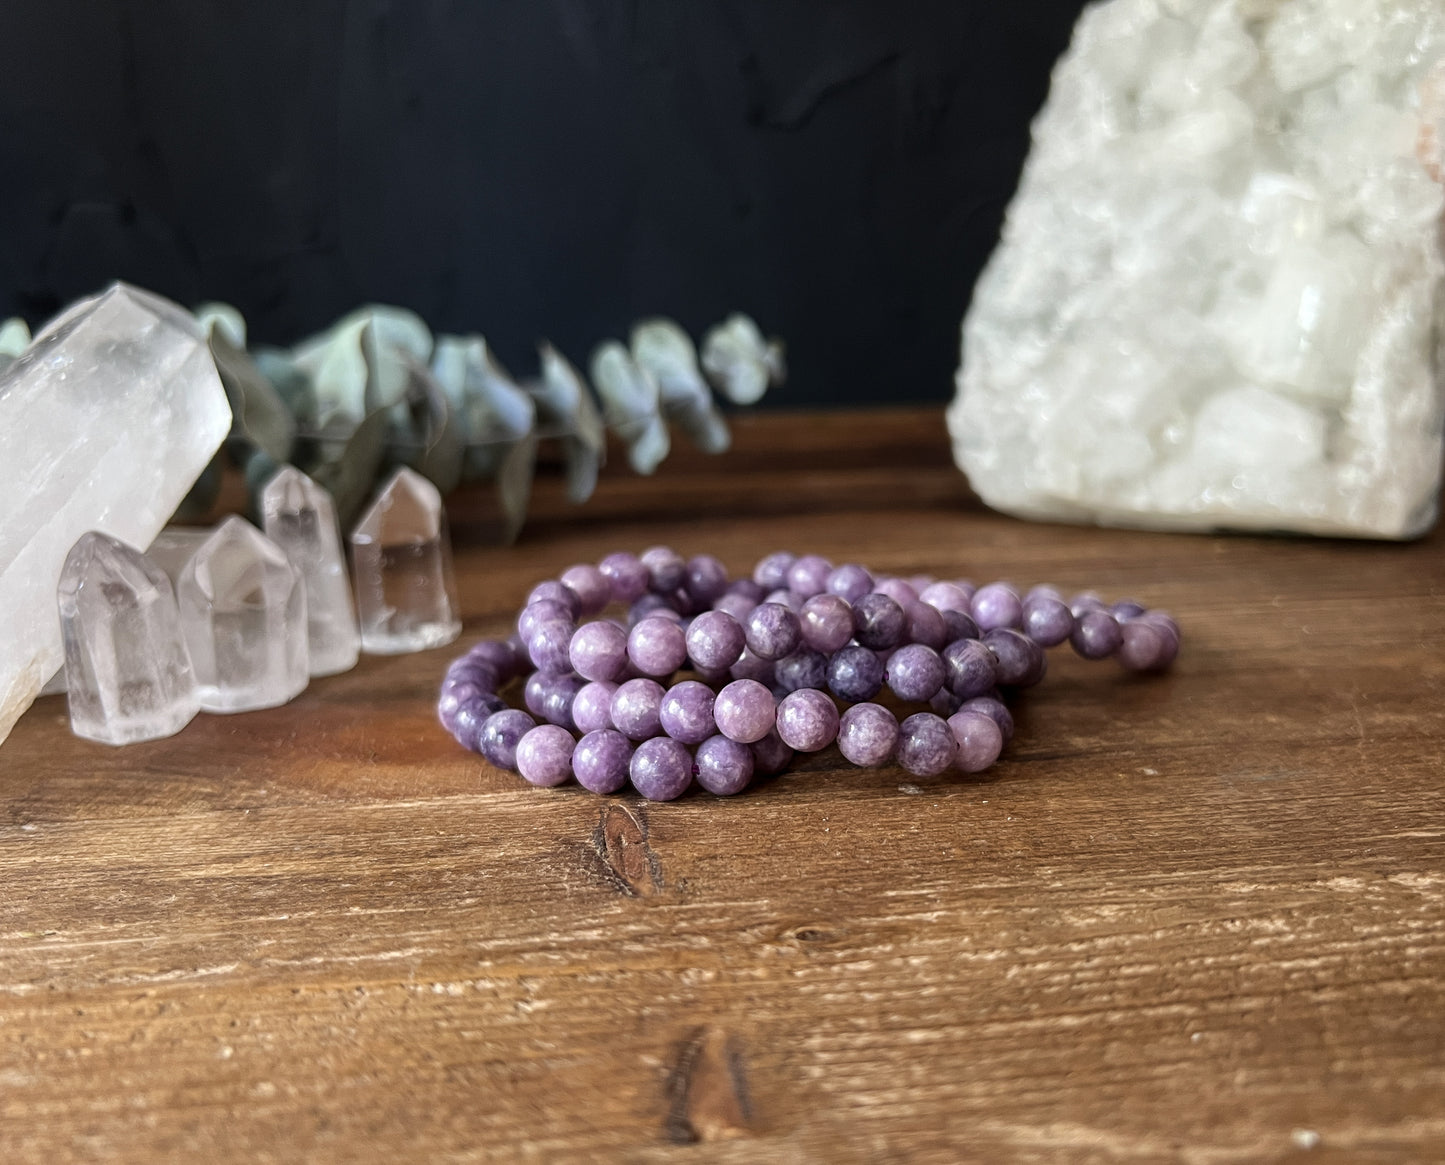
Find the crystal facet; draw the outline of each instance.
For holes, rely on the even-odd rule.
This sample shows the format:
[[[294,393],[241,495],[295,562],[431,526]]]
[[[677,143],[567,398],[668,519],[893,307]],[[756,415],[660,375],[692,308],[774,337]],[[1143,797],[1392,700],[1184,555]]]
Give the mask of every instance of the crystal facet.
[[[199,703],[191,662],[182,635],[175,596],[167,576],[138,551],[106,535],[92,532],[82,536],[65,561],[58,590],[58,605],[63,642],[71,727],[77,736],[116,745],[173,736],[197,714]]]
[[[182,627],[193,662],[202,708],[212,712],[238,712],[282,705],[297,696],[308,683],[307,593],[299,574],[281,550],[246,520],[233,516],[224,521],[194,555],[181,574],[176,590]]]
[[[301,576],[306,590],[310,673],[315,676],[333,675],[350,669],[357,663],[360,640],[335,509],[329,493],[301,471],[286,465],[268,483],[261,498],[265,534],[284,551]]]
[[[157,534],[146,551],[146,557],[166,574],[173,588],[178,584],[181,573],[199,548],[209,539],[213,532],[211,528],[178,526],[167,526]]]
[[[56,590],[65,557],[82,534],[95,529],[132,546],[146,546],[171,515],[228,433],[232,416],[203,335],[192,319],[172,303],[119,283],[97,297],[80,302],[47,327],[0,376],[0,467],[6,487],[0,494],[0,608],[6,615],[6,633],[0,641],[0,741],[63,660],[60,627],[54,615]]]
[[[440,494],[429,481],[407,468],[398,469],[351,534],[353,573],[363,650],[373,654],[398,654],[426,649],[452,642],[460,633],[450,541]]]

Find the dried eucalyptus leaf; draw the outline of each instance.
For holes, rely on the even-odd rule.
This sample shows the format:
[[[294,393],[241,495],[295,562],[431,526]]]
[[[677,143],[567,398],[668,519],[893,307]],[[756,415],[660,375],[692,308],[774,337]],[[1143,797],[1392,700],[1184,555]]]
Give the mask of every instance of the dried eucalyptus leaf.
[[[568,499],[578,504],[587,500],[595,489],[599,469],[605,458],[605,434],[601,417],[588,389],[577,370],[551,345],[545,342],[539,347],[543,379],[531,389],[537,403],[539,421],[561,439],[567,464]]]
[[[246,348],[247,331],[244,318],[240,311],[231,305],[219,302],[209,302],[194,308],[194,315],[205,333],[209,336],[219,331],[234,349],[242,350]]]
[[[389,417],[386,411],[378,409],[369,414],[350,432],[335,431],[332,435],[308,435],[298,438],[293,462],[332,494],[342,528],[347,530],[371,495],[374,481],[383,462]]]
[[[299,431],[319,428],[314,390],[310,377],[296,362],[291,353],[280,349],[262,347],[252,349],[250,355],[255,368],[271,385],[296,422]]]
[[[265,377],[244,351],[233,346],[227,334],[220,327],[213,327],[210,333],[210,350],[230,404],[233,417],[231,439],[233,444],[238,441],[265,451],[275,462],[284,462],[289,458],[297,430],[296,421],[270,380]]]
[[[194,522],[207,516],[215,505],[219,497],[222,484],[225,464],[225,454],[219,451],[202,472],[176,510],[172,520],[179,522]]]
[[[638,365],[652,375],[659,385],[663,415],[678,424],[700,449],[708,453],[720,453],[730,445],[730,433],[699,367],[692,339],[672,320],[657,318],[640,322],[631,333],[632,356]]]
[[[432,481],[444,495],[454,489],[460,481],[464,449],[461,427],[441,386],[424,366],[409,361],[409,379],[403,420],[398,423],[396,407],[388,410],[389,419],[388,450],[394,463],[408,465]]]
[[[590,365],[592,379],[602,403],[605,421],[629,447],[629,462],[638,474],[650,475],[670,450],[670,435],[660,412],[660,390],[654,376],[638,366],[622,343],[610,340],[595,349]]]
[[[701,364],[709,379],[728,400],[738,405],[749,405],[759,401],[770,385],[782,384],[786,376],[784,344],[776,338],[765,341],[756,323],[743,313],[735,313],[705,333]]]
[[[505,448],[505,452],[498,465],[495,479],[498,501],[504,515],[503,540],[506,545],[515,541],[524,525],[534,476],[538,441],[534,433],[529,432]]]
[[[367,414],[368,383],[370,371],[362,345],[369,321],[359,318],[296,346],[291,352],[295,365],[309,379],[313,424],[317,430],[326,430],[347,422],[358,425]]]

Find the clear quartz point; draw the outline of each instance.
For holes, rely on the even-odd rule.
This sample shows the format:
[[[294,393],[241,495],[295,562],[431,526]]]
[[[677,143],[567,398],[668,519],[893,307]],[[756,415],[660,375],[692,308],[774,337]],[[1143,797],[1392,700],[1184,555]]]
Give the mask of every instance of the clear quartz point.
[[[373,654],[398,654],[436,647],[454,641],[461,631],[452,566],[450,541],[441,497],[434,485],[410,469],[399,469],[358,523],[351,536],[354,579],[363,650]]]
[[[71,724],[75,735],[113,745],[171,737],[197,714],[199,701],[190,659],[182,634],[175,595],[165,574],[136,550],[105,534],[88,532],[79,539],[65,561],[57,593]]]
[[[183,569],[176,589],[182,626],[195,671],[202,709],[225,713],[273,707],[289,702],[307,686],[308,678],[307,596],[300,575],[280,549],[246,520],[233,516],[221,523]]]
[[[213,532],[211,528],[197,527],[167,526],[158,533],[146,551],[146,557],[166,574],[174,588],[178,584],[180,575],[195,553],[209,538]]]
[[[310,671],[313,676],[333,675],[353,668],[358,660],[360,640],[335,508],[330,494],[305,474],[291,466],[284,466],[264,488],[261,504],[265,534],[285,553],[300,575],[306,590]]]

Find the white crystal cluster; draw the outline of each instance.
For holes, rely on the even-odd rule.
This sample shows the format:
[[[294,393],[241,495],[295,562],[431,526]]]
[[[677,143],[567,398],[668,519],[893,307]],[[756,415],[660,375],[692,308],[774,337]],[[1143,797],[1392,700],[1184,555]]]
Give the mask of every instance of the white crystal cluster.
[[[1442,342],[1445,332],[1441,141],[1445,139],[1445,6],[1434,0],[1112,0],[1085,10],[1033,129],[1034,145],[997,249],[979,283],[965,323],[958,395],[947,416],[957,459],[986,503],[1021,516],[1182,529],[1247,528],[1390,538],[1417,536],[1435,520],[1442,456]]]

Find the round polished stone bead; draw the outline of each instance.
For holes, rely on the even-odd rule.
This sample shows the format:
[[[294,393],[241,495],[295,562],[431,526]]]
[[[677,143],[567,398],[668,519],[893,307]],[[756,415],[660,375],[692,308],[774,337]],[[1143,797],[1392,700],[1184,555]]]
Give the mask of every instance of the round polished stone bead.
[[[640,556],[640,560],[649,572],[649,589],[657,593],[671,594],[677,591],[682,585],[686,576],[686,561],[669,547],[656,546],[648,549]]]
[[[910,716],[901,723],[896,761],[908,772],[916,776],[925,777],[938,775],[953,765],[957,749],[956,741],[945,720],[930,712],[921,712]]]
[[[954,610],[970,613],[970,593],[956,583],[950,582],[934,582],[922,588],[917,595],[920,600],[933,606],[941,611]]]
[[[493,713],[484,723],[478,742],[478,750],[487,761],[499,768],[511,770],[516,769],[516,752],[518,744],[524,735],[536,726],[535,721],[522,710],[507,708]]]
[[[957,711],[963,700],[954,694],[945,686],[929,700],[929,706],[930,710],[946,719]]]
[[[506,702],[493,695],[484,694],[458,707],[451,715],[446,728],[463,747],[471,751],[480,751],[480,739],[486,721],[490,716],[506,707]]]
[[[697,744],[716,733],[714,714],[715,693],[705,683],[688,680],[674,685],[664,694],[659,713],[661,729],[669,736],[685,744]]]
[[[1171,636],[1167,630],[1155,622],[1143,617],[1126,619],[1121,625],[1121,643],[1117,655],[1119,662],[1127,669],[1141,672],[1162,670],[1172,662],[1178,651],[1178,639]]]
[[[608,581],[611,598],[615,602],[631,603],[647,593],[650,582],[650,572],[637,556],[627,552],[614,552],[603,558],[597,568]]]
[[[531,666],[525,639],[515,631],[505,641],[506,646],[512,650],[515,662],[512,675],[521,676],[528,672]]]
[[[836,705],[824,692],[809,688],[791,692],[776,705],[776,731],[788,746],[799,752],[814,752],[826,747],[836,739],[840,720]]]
[[[785,551],[778,551],[765,556],[755,565],[752,578],[765,592],[786,587],[788,571],[797,560],[797,556]]]
[[[894,652],[888,662],[886,672],[888,685],[899,700],[910,703],[921,703],[929,700],[944,686],[946,671],[944,663],[937,650],[922,644],[908,644]]]
[[[1014,588],[1004,583],[993,583],[981,587],[973,596],[969,612],[981,630],[985,632],[999,628],[1019,628],[1022,623],[1022,601]]]
[[[1094,610],[1107,611],[1108,607],[1097,593],[1085,591],[1075,595],[1068,601],[1072,614],[1078,619],[1085,611]]]
[[[613,682],[621,675],[629,659],[627,631],[607,620],[598,620],[579,627],[573,635],[569,645],[569,657],[572,669],[586,680]]]
[[[587,733],[613,727],[610,712],[612,700],[619,685],[611,682],[595,681],[583,685],[576,694],[572,707],[573,722],[579,732]]]
[[[973,637],[952,641],[941,654],[946,674],[945,683],[949,691],[961,698],[966,699],[987,693],[997,685],[997,659],[983,642]]]
[[[516,628],[524,643],[530,641],[532,635],[541,623],[555,621],[572,622],[572,618],[567,607],[559,602],[546,599],[527,604],[518,615]]]
[[[667,618],[675,622],[680,622],[681,616],[666,597],[653,593],[648,593],[631,604],[628,613],[628,625],[633,628],[644,619],[654,615]]]
[[[986,770],[997,760],[1003,746],[1003,736],[996,722],[985,712],[977,710],[955,712],[946,722],[954,737],[957,747],[955,763],[963,772],[974,773]]]
[[[860,645],[875,650],[888,650],[897,646],[903,641],[906,625],[906,618],[902,606],[884,595],[872,593],[862,596],[853,606],[854,636]]]
[[[774,661],[762,659],[749,649],[745,649],[738,661],[726,673],[734,680],[751,679],[770,687],[775,681],[775,666]]]
[[[576,741],[570,732],[558,725],[544,724],[529,730],[521,739],[516,748],[517,771],[530,783],[541,786],[555,786],[564,782],[572,775],[571,760]]]
[[[597,566],[590,564],[578,564],[565,569],[559,580],[577,594],[580,607],[579,614],[584,616],[596,614],[605,608],[611,600],[611,584]]]
[[[775,729],[759,740],[750,745],[754,760],[754,775],[772,776],[784,771],[794,758],[794,751],[785,743]]]
[[[855,703],[870,700],[880,691],[884,677],[884,666],[873,651],[861,646],[849,646],[841,649],[833,654],[827,666],[827,683],[830,690],[840,699],[847,703]]]
[[[952,609],[948,609],[941,612],[945,625],[945,640],[946,644],[955,642],[960,639],[977,639],[981,638],[981,632],[970,615],[964,612]]]
[[[542,601],[557,602],[566,609],[569,618],[576,619],[581,611],[581,599],[573,589],[556,580],[545,580],[532,588],[527,597],[526,605]]]
[[[1123,599],[1111,604],[1109,609],[1116,618],[1122,622],[1139,617],[1148,610],[1142,603],[1132,599]]]
[[[805,601],[803,597],[787,589],[780,589],[768,593],[762,601],[766,603],[772,603],[784,606],[795,614],[801,615]]]
[[[983,642],[997,659],[997,684],[1004,686],[1023,687],[1035,685],[1042,680],[1047,667],[1047,658],[1043,648],[1021,632],[1010,628],[995,628],[984,633]]]
[[[668,604],[685,618],[694,614],[703,608],[696,604],[685,588],[680,587],[668,597]]]
[[[981,696],[964,701],[960,706],[957,712],[974,711],[979,712],[990,717],[999,728],[1004,744],[1008,743],[1014,735],[1014,723],[1012,715],[1005,704],[996,698],[989,696]]]
[[[751,600],[754,604],[762,602],[769,588],[765,588],[752,578],[738,578],[729,583],[725,593],[740,595]]]
[[[627,655],[631,662],[642,675],[661,677],[670,675],[681,667],[687,656],[686,638],[681,626],[670,620],[653,615],[643,620],[632,628],[627,641]]]
[[[665,690],[656,681],[646,678],[636,678],[619,685],[611,700],[610,713],[613,726],[630,739],[639,741],[655,736],[661,731],[660,709]]]
[[[1163,611],[1151,610],[1137,617],[1137,621],[1147,622],[1159,630],[1164,638],[1164,647],[1155,666],[1155,670],[1160,670],[1169,666],[1177,656],[1181,641],[1181,633],[1177,622],[1169,615]]]
[[[859,564],[848,563],[839,566],[829,573],[825,585],[827,592],[838,596],[851,604],[874,590],[874,581],[870,572]]]
[[[825,591],[828,577],[834,568],[827,559],[817,555],[804,555],[795,560],[788,570],[786,580],[787,587],[804,599]]]
[[[529,712],[538,717],[542,715],[543,702],[551,677],[540,671],[536,671],[527,677],[523,687],[523,703]]]
[[[528,640],[529,657],[537,669],[548,674],[563,674],[571,670],[570,645],[575,628],[572,622],[554,619],[539,623]]]
[[[936,651],[940,650],[949,642],[946,623],[943,614],[934,607],[918,599],[903,605],[905,616],[905,641],[926,646]]]
[[[1067,641],[1074,629],[1074,618],[1066,603],[1056,596],[1043,593],[1034,592],[1024,599],[1022,607],[1022,628],[1029,637],[1044,647],[1052,647]]]
[[[804,648],[774,663],[774,683],[788,693],[807,688],[822,688],[826,683],[826,673],[828,657],[820,652]]]
[[[1114,655],[1119,649],[1123,638],[1119,623],[1109,612],[1100,608],[1084,606],[1075,608],[1075,625],[1070,637],[1071,646],[1083,659],[1100,660]]]
[[[500,677],[495,669],[486,663],[465,656],[454,661],[448,668],[440,688],[444,694],[459,687],[470,687],[481,691],[495,693],[500,686]]]
[[[875,581],[874,591],[887,596],[893,599],[906,609],[909,603],[919,601],[919,593],[910,583],[903,579],[895,577],[885,577]]]
[[[754,609],[743,623],[747,648],[762,660],[776,660],[794,652],[801,643],[801,630],[799,617],[782,604],[764,602]]]
[[[688,559],[683,587],[695,603],[702,607],[708,607],[727,590],[729,579],[727,570],[723,563],[714,556],[703,554]]]
[[[853,764],[865,767],[874,767],[887,764],[895,754],[900,734],[899,722],[891,711],[875,703],[865,702],[853,705],[844,712],[840,720],[837,741],[841,754]]]
[[[484,690],[472,683],[456,683],[444,682],[438,699],[437,710],[438,718],[445,729],[455,735],[453,727],[455,715],[460,708],[472,703],[485,695]]]
[[[835,594],[819,594],[808,599],[803,603],[800,615],[800,623],[803,643],[816,651],[829,654],[846,645],[853,636],[853,613],[851,603]]]
[[[548,678],[541,702],[541,718],[549,723],[570,729],[575,727],[572,711],[576,696],[584,685],[582,680],[572,675],[560,675]]]
[[[740,622],[759,604],[747,595],[739,592],[728,592],[713,603],[713,610],[727,613]]]
[[[496,674],[500,683],[504,683],[519,674],[519,663],[509,642],[494,640],[482,640],[472,647],[464,658],[469,662],[490,667]]]
[[[738,661],[746,645],[745,634],[741,625],[732,615],[720,610],[711,610],[698,615],[690,623],[685,635],[685,647],[687,655],[698,668],[710,671],[726,669]]]
[[[755,766],[753,746],[739,743],[719,734],[710,737],[697,746],[694,756],[697,783],[708,792],[721,796],[733,795],[743,790],[751,780]]]
[[[714,705],[714,717],[718,731],[730,739],[749,745],[761,739],[775,727],[776,706],[769,688],[754,680],[743,679],[734,681],[723,688],[717,695]]]
[[[633,749],[632,743],[622,734],[614,729],[604,728],[589,732],[576,743],[571,760],[573,774],[580,785],[597,794],[609,794],[619,791],[627,781]]]
[[[653,801],[665,801],[675,799],[683,794],[693,781],[693,759],[686,747],[671,738],[663,736],[646,740],[637,746],[630,760],[629,773],[633,787],[643,796]]]

